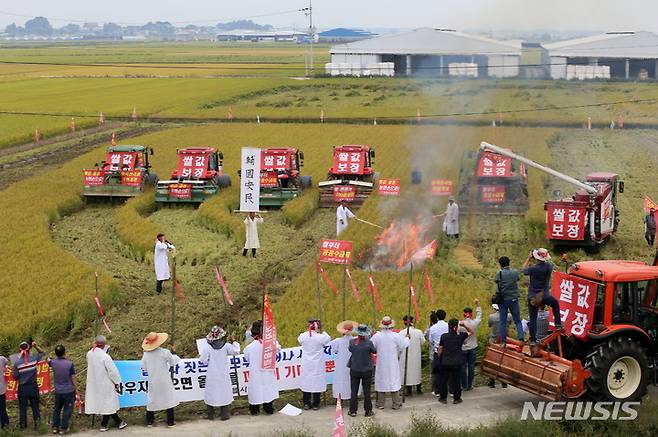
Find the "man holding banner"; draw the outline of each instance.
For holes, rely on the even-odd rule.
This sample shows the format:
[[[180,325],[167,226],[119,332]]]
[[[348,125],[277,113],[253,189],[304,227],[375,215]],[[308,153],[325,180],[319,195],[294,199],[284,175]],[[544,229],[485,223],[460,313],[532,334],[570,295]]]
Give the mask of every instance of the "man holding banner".
[[[258,320],[253,323],[251,330],[252,336],[254,340],[244,349],[244,355],[249,364],[249,378],[247,384],[250,415],[259,415],[261,404],[266,414],[270,415],[274,413],[273,405],[273,401],[279,398],[279,391],[276,382],[276,369],[263,369],[263,350],[262,327],[262,321]],[[276,341],[276,350],[280,351],[281,347]]]
[[[258,234],[258,226],[262,224],[263,220],[261,216],[254,212],[249,212],[247,216],[244,221],[245,227],[245,233],[246,237],[245,246],[244,245],[242,256],[246,256],[249,250],[251,249],[252,257],[256,258],[256,253],[260,246]]]

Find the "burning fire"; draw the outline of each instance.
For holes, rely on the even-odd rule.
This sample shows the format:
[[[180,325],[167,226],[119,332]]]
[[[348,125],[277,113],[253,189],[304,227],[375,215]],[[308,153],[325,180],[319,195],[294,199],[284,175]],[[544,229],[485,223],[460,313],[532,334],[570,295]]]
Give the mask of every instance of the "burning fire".
[[[368,262],[371,268],[376,271],[390,269],[400,270],[407,268],[413,256],[424,248],[432,240],[431,235],[436,222],[430,217],[423,217],[419,215],[414,218],[405,218],[393,221],[379,236],[375,237],[376,243],[371,252],[370,260]]]

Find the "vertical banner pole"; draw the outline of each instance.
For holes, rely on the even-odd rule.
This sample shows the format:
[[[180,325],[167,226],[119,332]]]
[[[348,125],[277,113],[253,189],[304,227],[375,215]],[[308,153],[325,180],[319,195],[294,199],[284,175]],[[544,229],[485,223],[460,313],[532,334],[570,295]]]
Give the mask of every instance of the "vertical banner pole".
[[[316,290],[317,298],[318,312],[318,316],[320,320],[324,321],[322,311],[321,295],[320,276],[319,272],[317,267],[319,263],[319,259],[316,263]]]
[[[375,292],[374,287],[372,287],[371,294],[371,308],[372,306],[373,327],[376,326],[377,318],[376,313]],[[370,263],[368,266],[368,271],[370,277],[372,274],[371,267]]]
[[[346,275],[345,268],[343,268],[342,292],[342,314],[343,320],[347,320],[346,315]]]
[[[171,307],[171,344],[175,347],[175,332],[176,310],[176,302],[175,304],[176,296],[176,285],[177,281],[176,264],[176,256],[174,253],[173,257],[172,266],[172,284]]]
[[[407,386],[406,388],[408,369],[409,347],[405,348],[405,363],[403,383],[403,388],[402,396],[403,404],[406,400],[406,396]],[[408,311],[406,315],[410,318],[411,312],[411,304],[412,298],[411,291],[411,287],[413,283],[413,261],[410,264],[409,282],[408,293],[409,293],[408,300]],[[407,323],[406,334],[409,338],[410,328],[410,319]]]

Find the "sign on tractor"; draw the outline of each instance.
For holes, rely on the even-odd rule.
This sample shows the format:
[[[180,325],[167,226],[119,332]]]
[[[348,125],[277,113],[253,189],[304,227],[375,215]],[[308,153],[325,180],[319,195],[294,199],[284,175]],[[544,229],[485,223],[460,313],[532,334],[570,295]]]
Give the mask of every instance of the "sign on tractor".
[[[178,184],[169,184],[169,197],[176,199],[191,199],[192,195],[192,186],[189,184],[180,183]]]
[[[133,170],[131,171],[123,171],[121,174],[121,184],[123,185],[137,187],[141,186],[142,182],[142,176],[141,171],[137,170]]]
[[[321,262],[344,265],[349,265],[352,261],[352,242],[350,241],[325,239],[321,241],[319,261]]]
[[[334,166],[339,174],[362,174],[363,172],[365,161],[365,151],[360,150],[358,151],[341,151],[334,156]]]
[[[434,196],[448,196],[453,194],[453,181],[449,179],[437,179],[431,179],[431,194]]]
[[[378,194],[388,196],[399,196],[401,187],[400,186],[400,179],[390,179],[380,178],[378,182]]]
[[[485,203],[504,203],[505,201],[506,189],[505,185],[480,185],[480,202]]]
[[[477,177],[512,177],[511,167],[512,159],[495,153],[486,152],[481,155],[478,168]]]
[[[103,174],[102,170],[84,170],[84,186],[102,186],[104,181]]]
[[[337,185],[333,187],[333,196],[334,202],[338,203],[343,202],[350,202],[354,201],[356,195],[357,187],[352,185]]]
[[[547,222],[547,238],[554,240],[582,240],[585,234],[586,220],[587,215],[586,207],[578,207],[556,204],[548,204],[546,208]]]
[[[551,295],[559,301],[561,319],[567,335],[572,334],[576,337],[582,339],[586,337],[591,327],[594,316],[595,301],[597,293],[598,284],[594,282],[560,272],[553,272]],[[549,324],[554,327],[554,319],[552,311],[549,316]]]

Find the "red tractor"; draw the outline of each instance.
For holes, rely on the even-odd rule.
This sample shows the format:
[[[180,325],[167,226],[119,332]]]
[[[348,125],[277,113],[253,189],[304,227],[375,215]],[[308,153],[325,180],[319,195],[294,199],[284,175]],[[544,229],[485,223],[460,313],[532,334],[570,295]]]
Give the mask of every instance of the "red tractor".
[[[344,145],[333,147],[333,164],[328,173],[327,180],[318,183],[320,199],[319,207],[332,207],[343,201],[359,207],[371,194],[378,175],[374,173],[372,167],[376,151],[368,146],[360,145]]]
[[[556,246],[576,246],[588,248],[595,248],[604,243],[617,231],[620,219],[617,207],[617,195],[624,192],[624,182],[619,180],[618,174],[606,172],[597,172],[587,175],[584,183],[500,147],[482,141],[480,149],[486,151],[490,151],[513,159],[575,185],[579,188],[571,198],[546,201],[544,207],[546,214],[546,238]]]
[[[652,266],[641,262],[616,260],[579,262],[571,265],[566,273],[553,272],[552,294],[560,303],[564,329],[552,332],[535,349],[508,337],[506,347],[499,344],[490,344],[485,351],[481,367],[484,374],[550,400],[573,399],[587,395],[595,400],[606,401],[638,401],[646,394],[648,382],[656,380],[658,365],[658,252]]]
[[[281,207],[288,201],[297,197],[301,194],[303,190],[312,187],[312,183],[311,176],[301,176],[301,168],[304,164],[304,153],[293,148],[268,148],[261,151],[260,196],[260,205],[268,207]]]

